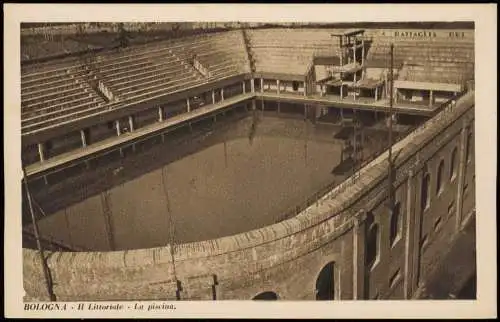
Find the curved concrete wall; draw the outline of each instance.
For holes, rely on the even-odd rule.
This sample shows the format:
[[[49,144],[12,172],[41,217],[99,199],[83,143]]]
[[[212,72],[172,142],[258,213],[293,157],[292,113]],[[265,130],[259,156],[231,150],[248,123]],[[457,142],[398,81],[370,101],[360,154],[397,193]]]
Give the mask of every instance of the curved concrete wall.
[[[367,165],[356,175],[335,188],[316,204],[294,218],[260,229],[214,240],[144,250],[116,252],[70,253],[55,252],[47,254],[55,291],[58,301],[77,300],[176,299],[176,291],[182,300],[251,299],[258,294],[267,291],[275,292],[279,299],[291,300],[302,299],[315,300],[316,278],[323,267],[330,262],[335,261],[335,299],[390,298],[404,298],[412,295],[439,254],[459,231],[474,207],[474,159],[472,146],[470,161],[466,161],[466,139],[469,132],[473,135],[474,107],[474,93],[468,93],[457,102],[456,106],[448,108],[394,146],[396,200],[400,202],[402,222],[398,236],[393,245],[389,245],[389,212],[384,203],[387,197],[387,152]],[[43,275],[37,251],[23,249],[24,289],[30,297],[47,300]],[[373,268],[365,269],[365,220],[369,212],[379,226],[377,259]],[[420,209],[421,182],[425,168],[430,175],[430,200],[428,208]],[[441,158],[445,164],[444,185],[439,194],[435,194],[436,172]],[[447,179],[451,152],[456,146],[458,150],[456,162],[457,173],[453,180]],[[434,224],[438,216],[442,216],[441,225],[436,230]],[[449,211],[442,212],[452,200],[455,206]]]

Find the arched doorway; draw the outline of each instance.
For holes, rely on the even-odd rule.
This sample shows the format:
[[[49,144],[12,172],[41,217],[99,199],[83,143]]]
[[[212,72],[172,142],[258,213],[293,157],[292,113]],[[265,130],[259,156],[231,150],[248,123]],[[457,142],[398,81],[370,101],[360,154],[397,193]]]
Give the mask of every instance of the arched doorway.
[[[257,295],[252,299],[254,300],[278,300],[278,297],[276,293],[269,291],[265,292],[263,292]]]
[[[326,264],[320,272],[316,281],[316,300],[335,300],[335,262],[330,262]]]

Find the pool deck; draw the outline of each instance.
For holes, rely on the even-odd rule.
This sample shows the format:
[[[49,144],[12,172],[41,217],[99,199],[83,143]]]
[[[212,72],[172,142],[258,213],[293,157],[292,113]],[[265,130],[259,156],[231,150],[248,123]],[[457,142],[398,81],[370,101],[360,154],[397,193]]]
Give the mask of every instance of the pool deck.
[[[91,158],[97,154],[102,154],[116,148],[131,145],[150,135],[159,134],[169,129],[199,118],[203,116],[210,116],[232,105],[240,103],[253,98],[294,103],[315,104],[330,106],[334,106],[340,108],[354,108],[359,110],[385,112],[387,109],[388,101],[382,99],[375,102],[373,99],[360,99],[354,100],[351,98],[340,99],[340,97],[330,95],[326,96],[314,95],[308,96],[304,96],[288,93],[284,93],[256,92],[243,94],[228,98],[222,101],[199,108],[144,127],[138,128],[132,132],[122,133],[121,135],[109,138],[81,148],[55,156],[43,161],[32,164],[26,167],[26,173],[28,177],[39,175],[51,170],[56,170],[57,168],[70,166],[76,162],[80,162]],[[394,106],[394,112],[418,115],[429,115],[433,112],[433,108],[425,107],[421,105],[398,105]]]

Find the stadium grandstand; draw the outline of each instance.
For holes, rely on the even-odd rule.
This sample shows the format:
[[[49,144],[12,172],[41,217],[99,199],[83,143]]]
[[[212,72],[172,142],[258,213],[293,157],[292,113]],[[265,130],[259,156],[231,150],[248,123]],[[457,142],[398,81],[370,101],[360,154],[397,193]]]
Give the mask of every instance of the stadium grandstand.
[[[21,108],[22,162],[26,177],[23,200],[24,281],[28,299],[46,299],[45,283],[36,252],[37,237],[46,252],[57,254],[46,265],[53,273],[52,295],[61,300],[181,299],[185,300],[260,299],[274,300],[403,299],[427,297],[441,265],[461,265],[464,270],[450,277],[447,294],[458,294],[474,272],[474,237],[469,228],[475,217],[474,128],[474,30],[470,25],[446,23],[418,24],[345,24],[341,25],[218,23],[121,23],[26,24],[21,26]],[[450,257],[447,251],[463,243],[463,258]],[[472,242],[456,242],[465,236]]]

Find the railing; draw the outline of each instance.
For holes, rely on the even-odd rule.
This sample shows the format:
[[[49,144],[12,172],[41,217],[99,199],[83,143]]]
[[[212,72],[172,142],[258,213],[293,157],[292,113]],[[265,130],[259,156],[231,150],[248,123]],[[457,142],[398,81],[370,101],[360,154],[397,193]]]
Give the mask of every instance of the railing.
[[[304,201],[296,206],[290,208],[275,220],[275,223],[277,223],[285,220],[294,217],[315,203],[316,203],[326,194],[334,188],[339,183],[336,181],[332,181],[313,194]]]
[[[203,66],[195,56],[193,59],[193,67],[205,77],[210,77],[211,75],[208,69]]]
[[[98,88],[101,93],[108,98],[109,101],[113,101],[115,97],[111,91],[106,87],[102,81],[98,80]]]
[[[360,177],[363,170],[369,164],[373,162],[388,150],[388,147],[377,151],[360,163],[359,166],[352,169],[352,175],[348,177],[340,183],[334,180],[326,185],[317,192],[312,195],[303,202],[296,206],[291,208],[283,213],[275,222],[278,222],[295,217],[314,204],[319,205],[321,199],[330,198],[333,196],[343,192]],[[456,101],[467,93],[465,90],[440,105],[434,110],[430,120],[424,123],[413,126],[406,132],[392,137],[394,138],[393,147],[403,139],[417,134],[423,131],[430,125],[434,124],[438,120],[432,119],[442,111],[445,118],[453,112],[456,105]]]
[[[245,47],[245,50],[250,69],[250,70],[253,74],[256,71],[255,60],[251,53],[251,49],[250,40],[245,28],[242,28],[241,30],[244,43]]]

